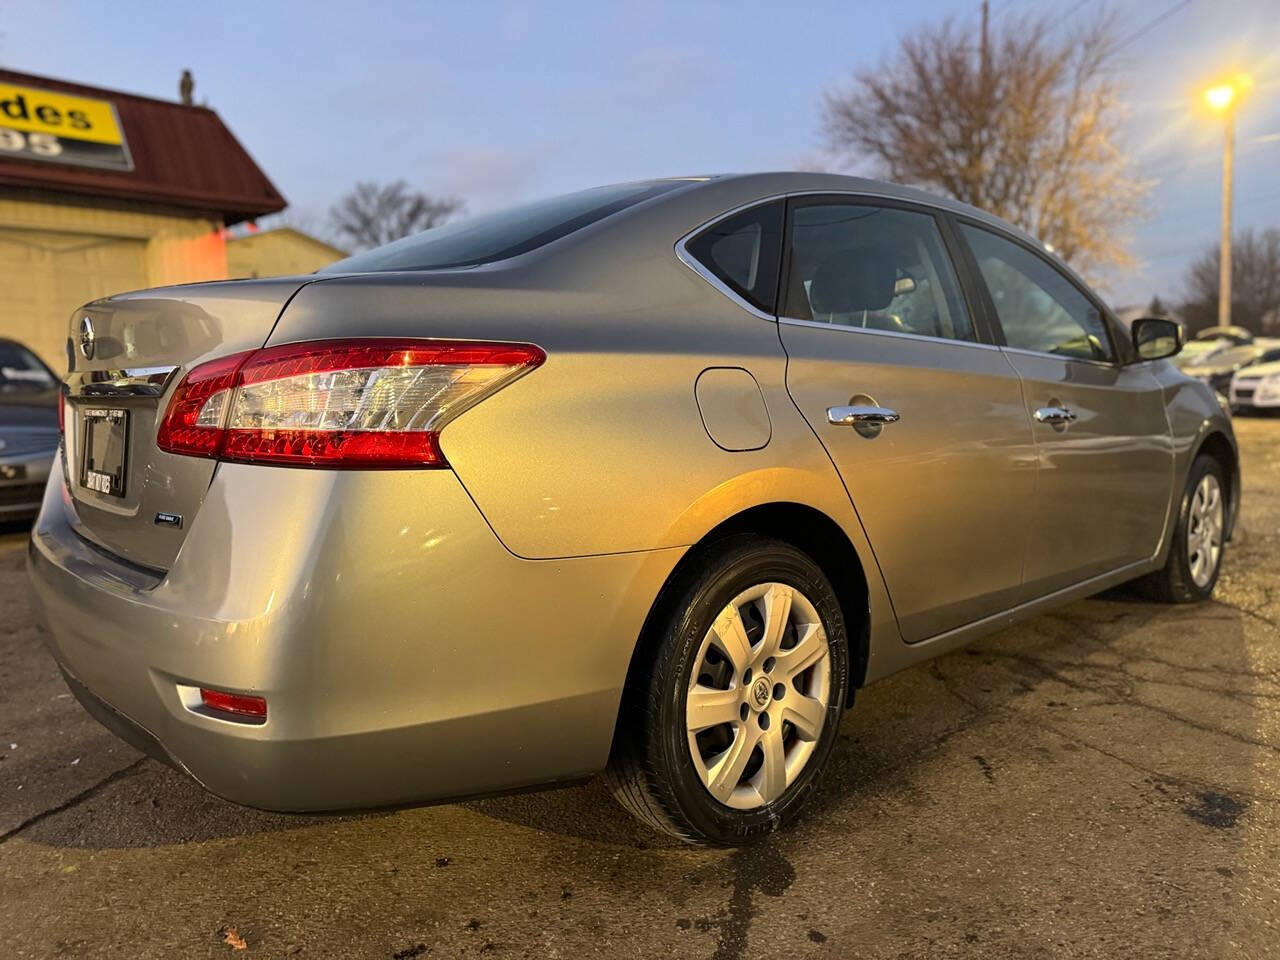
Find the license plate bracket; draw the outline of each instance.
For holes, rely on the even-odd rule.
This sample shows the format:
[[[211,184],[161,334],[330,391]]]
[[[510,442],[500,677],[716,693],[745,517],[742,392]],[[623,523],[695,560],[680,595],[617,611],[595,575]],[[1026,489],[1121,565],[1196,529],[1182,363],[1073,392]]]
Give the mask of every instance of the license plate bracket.
[[[124,498],[128,446],[129,420],[128,411],[118,408],[91,408],[82,411],[83,431],[81,485],[100,494],[120,498]]]

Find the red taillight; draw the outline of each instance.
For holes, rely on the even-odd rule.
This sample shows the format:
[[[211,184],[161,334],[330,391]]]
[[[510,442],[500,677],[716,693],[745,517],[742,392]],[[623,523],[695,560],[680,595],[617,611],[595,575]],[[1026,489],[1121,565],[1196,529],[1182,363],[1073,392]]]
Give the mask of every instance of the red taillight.
[[[66,398],[60,390],[58,396],[58,426],[60,435],[65,436],[65,428],[66,408],[67,402]]]
[[[202,704],[210,710],[265,721],[267,714],[267,706],[264,698],[204,688],[199,689]]]
[[[249,351],[214,360],[195,367],[184,376],[171,397],[158,431],[157,442],[159,448],[171,453],[217,458],[221,452],[225,411],[239,368],[254,352]],[[211,407],[210,400],[215,400],[218,409]]]
[[[233,356],[193,368],[177,387],[160,426],[157,444],[165,451],[235,461],[317,467],[447,467],[438,443],[439,432],[450,419],[544,361],[545,354],[533,345],[458,341],[368,339],[291,344]]]

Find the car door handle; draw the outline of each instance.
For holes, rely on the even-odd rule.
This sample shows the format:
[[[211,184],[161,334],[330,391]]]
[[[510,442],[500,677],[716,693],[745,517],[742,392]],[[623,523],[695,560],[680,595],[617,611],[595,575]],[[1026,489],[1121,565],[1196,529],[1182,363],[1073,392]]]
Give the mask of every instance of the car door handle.
[[[899,422],[900,416],[896,411],[883,407],[868,405],[848,405],[846,406],[834,406],[827,409],[827,418],[829,423],[833,425],[884,424]]]
[[[1038,422],[1052,424],[1063,424],[1072,422],[1077,419],[1077,415],[1067,407],[1049,406],[1037,409],[1034,413],[1034,417]]]

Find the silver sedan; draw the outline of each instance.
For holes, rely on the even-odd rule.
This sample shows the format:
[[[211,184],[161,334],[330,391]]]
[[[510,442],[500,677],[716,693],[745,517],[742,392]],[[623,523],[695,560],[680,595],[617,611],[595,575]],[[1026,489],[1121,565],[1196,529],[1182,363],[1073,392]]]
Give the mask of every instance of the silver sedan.
[[[1232,424],[1210,390],[1172,367],[1180,333],[1167,320],[1137,320],[1130,335],[1078,277],[1031,239],[981,211],[889,184],[834,176],[777,174],[648,181],[594,189],[438,228],[299,278],[207,284],[127,294],[86,305],[68,329],[74,364],[64,384],[65,437],[33,536],[28,561],[55,655],[79,699],[108,726],[231,800],[276,810],[359,808],[474,795],[607,773],[623,806],[655,827],[696,842],[750,841],[793,819],[813,793],[857,688],[1024,617],[1130,579],[1163,601],[1195,602],[1211,595],[1239,505],[1240,481]]]

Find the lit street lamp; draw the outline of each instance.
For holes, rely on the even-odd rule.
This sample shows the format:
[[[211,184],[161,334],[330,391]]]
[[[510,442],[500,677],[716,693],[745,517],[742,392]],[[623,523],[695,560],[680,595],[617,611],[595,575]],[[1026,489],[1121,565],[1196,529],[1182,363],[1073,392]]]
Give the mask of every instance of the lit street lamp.
[[[1224,116],[1224,142],[1221,243],[1220,250],[1220,278],[1218,322],[1220,326],[1229,326],[1231,321],[1231,226],[1235,113],[1240,97],[1251,84],[1251,79],[1243,74],[1230,81],[1222,83],[1204,90],[1204,99],[1210,109]]]

